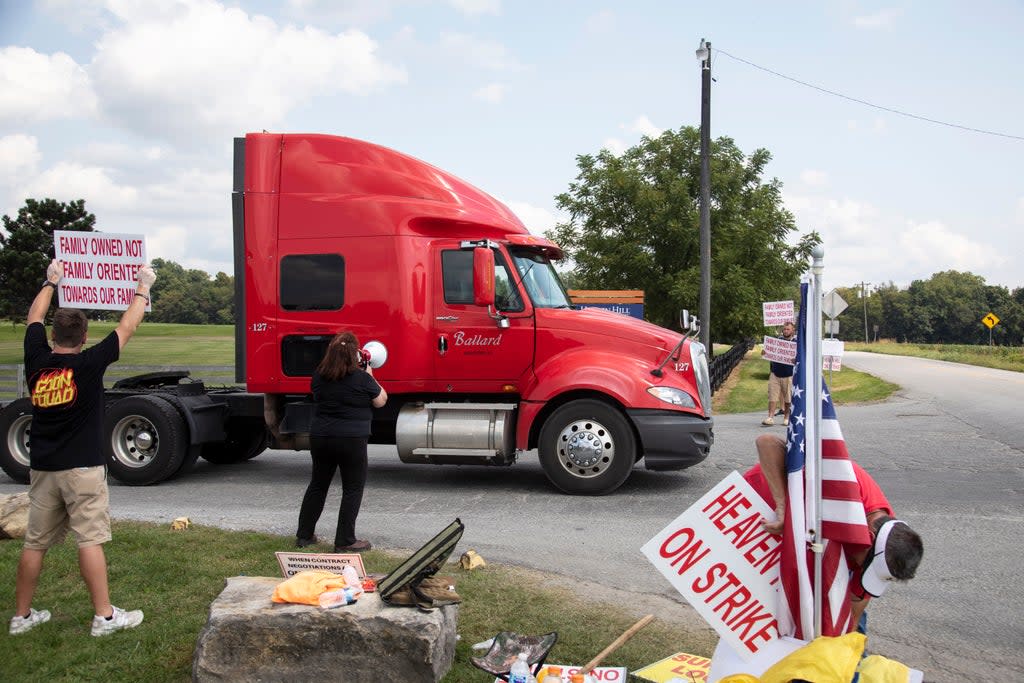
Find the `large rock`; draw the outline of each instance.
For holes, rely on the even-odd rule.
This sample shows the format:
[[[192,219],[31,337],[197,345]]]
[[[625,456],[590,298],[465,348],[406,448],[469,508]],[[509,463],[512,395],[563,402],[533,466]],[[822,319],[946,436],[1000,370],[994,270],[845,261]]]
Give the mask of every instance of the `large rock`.
[[[27,529],[29,505],[29,497],[27,492],[5,496],[0,496],[0,539],[17,538],[24,538]]]
[[[458,605],[448,606],[426,613],[414,608],[384,606],[376,593],[363,594],[355,604],[328,610],[313,606],[271,603],[271,594],[282,578],[240,577],[228,578],[226,587],[211,605],[208,621],[200,634],[193,661],[193,681],[270,681],[339,680],[356,683],[439,681],[450,669],[455,653]]]

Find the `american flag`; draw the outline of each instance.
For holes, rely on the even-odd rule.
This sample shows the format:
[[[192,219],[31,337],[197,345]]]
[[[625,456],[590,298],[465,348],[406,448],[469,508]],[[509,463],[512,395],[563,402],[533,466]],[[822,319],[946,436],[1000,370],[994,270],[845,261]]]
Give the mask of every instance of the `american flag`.
[[[848,596],[848,571],[844,545],[867,546],[871,542],[859,488],[830,395],[820,372],[807,363],[808,353],[807,311],[808,283],[801,286],[801,297],[796,358],[794,368],[791,418],[787,436],[786,468],[788,488],[786,522],[783,533],[781,569],[783,600],[780,606],[778,623],[781,634],[808,640],[814,637],[813,590],[814,559],[808,545],[815,512],[813,482],[804,478],[807,474],[806,459],[812,452],[812,444],[807,443],[809,422],[814,418],[814,407],[807,404],[809,380],[822,378],[821,441],[822,518],[821,525],[824,550],[822,565],[822,627],[820,635],[837,636],[847,633],[850,617],[850,602]]]

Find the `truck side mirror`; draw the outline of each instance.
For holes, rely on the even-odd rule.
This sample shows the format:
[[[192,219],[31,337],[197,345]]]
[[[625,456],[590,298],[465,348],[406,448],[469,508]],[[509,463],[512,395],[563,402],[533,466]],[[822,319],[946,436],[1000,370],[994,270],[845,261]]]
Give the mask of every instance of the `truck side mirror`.
[[[473,279],[474,305],[492,307],[495,301],[495,265],[494,252],[489,248],[476,246],[473,250]]]
[[[679,317],[680,325],[681,329],[685,332],[689,330],[690,324],[690,315],[688,309],[681,309]]]

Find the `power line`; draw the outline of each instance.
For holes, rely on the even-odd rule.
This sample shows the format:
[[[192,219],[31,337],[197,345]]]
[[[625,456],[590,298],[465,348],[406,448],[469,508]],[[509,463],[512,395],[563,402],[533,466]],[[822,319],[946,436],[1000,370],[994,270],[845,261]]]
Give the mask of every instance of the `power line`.
[[[772,70],[726,52],[720,48],[716,47],[716,52],[727,56],[733,59],[773,75],[824,93],[863,105],[891,113],[927,122],[972,132],[1024,141],[1024,136],[1022,136],[987,130],[951,123],[914,114],[876,104],[809,83]]]

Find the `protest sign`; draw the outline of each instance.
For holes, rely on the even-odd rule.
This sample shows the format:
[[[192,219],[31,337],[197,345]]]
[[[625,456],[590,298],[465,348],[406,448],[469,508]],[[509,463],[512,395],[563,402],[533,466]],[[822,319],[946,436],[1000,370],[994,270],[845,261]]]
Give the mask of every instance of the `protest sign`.
[[[64,276],[58,288],[59,303],[60,307],[110,310],[125,310],[131,303],[135,294],[138,270],[147,263],[144,235],[138,235],[56,230],[53,234],[55,257],[64,264]],[[152,310],[148,302],[145,310]]]
[[[706,683],[711,665],[710,659],[696,655],[681,652],[632,672],[632,677],[656,683],[666,683],[679,680],[689,683]]]
[[[830,339],[822,339],[823,370],[837,371],[841,371],[841,363],[844,352],[845,345],[842,340]]]
[[[786,301],[763,302],[762,306],[763,310],[763,320],[765,326],[779,326],[787,322],[792,322],[795,320],[794,311],[794,301]]]
[[[791,365],[794,364],[797,348],[797,343],[795,339],[791,340],[787,340],[776,337],[769,336],[765,336],[763,340],[763,357],[770,361]]]
[[[274,552],[284,577],[289,578],[300,571],[311,570],[320,570],[329,571],[336,574],[341,574],[344,566],[353,566],[361,580],[366,577],[361,555],[357,554],[323,554]]]
[[[761,527],[762,518],[775,519],[774,511],[735,470],[643,546],[641,551],[722,638],[744,656],[752,656],[778,637],[775,614],[782,536],[768,533]]]

